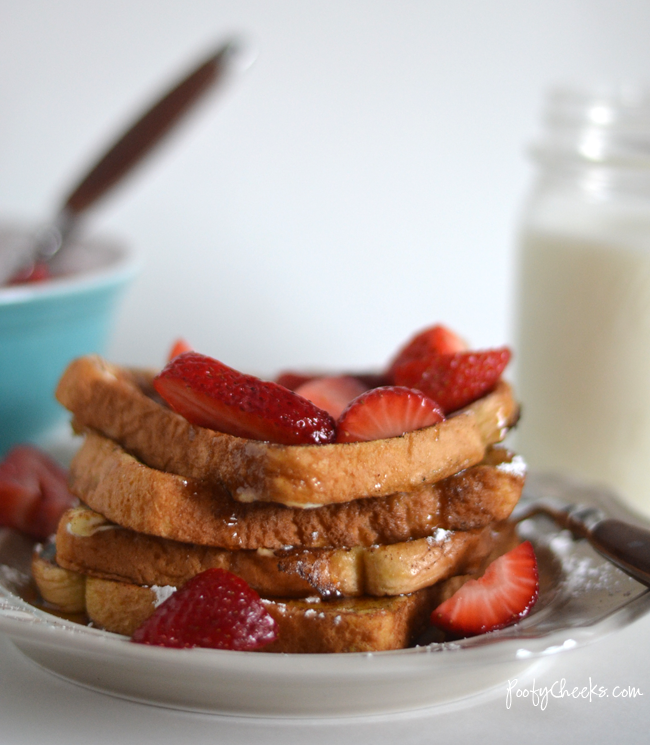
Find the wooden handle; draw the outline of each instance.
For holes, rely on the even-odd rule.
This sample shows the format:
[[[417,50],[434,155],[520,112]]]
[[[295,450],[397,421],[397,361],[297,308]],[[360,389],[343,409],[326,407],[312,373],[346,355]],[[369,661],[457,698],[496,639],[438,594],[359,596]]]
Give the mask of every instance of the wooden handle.
[[[589,539],[592,546],[600,553],[643,584],[650,587],[650,531],[615,519],[605,519],[595,525],[589,533]]]
[[[224,73],[228,62],[237,49],[230,41],[221,47],[219,51],[197,67],[134,123],[116,142],[65,200],[62,211],[77,215],[100,198],[158,143]]]

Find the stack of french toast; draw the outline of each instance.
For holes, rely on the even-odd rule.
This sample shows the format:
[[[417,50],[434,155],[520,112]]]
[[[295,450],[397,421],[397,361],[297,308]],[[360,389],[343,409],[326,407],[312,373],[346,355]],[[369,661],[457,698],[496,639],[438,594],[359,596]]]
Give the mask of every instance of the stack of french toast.
[[[191,578],[215,566],[236,574],[258,593],[277,626],[277,638],[263,651],[301,653],[376,651],[408,647],[426,630],[432,610],[519,541],[507,520],[522,492],[525,469],[520,457],[499,445],[518,418],[518,407],[509,384],[500,379],[483,396],[445,415],[439,423],[390,437],[360,441],[294,445],[254,439],[197,425],[162,399],[154,386],[157,372],[122,368],[94,355],[72,361],[59,384],[56,397],[72,414],[73,427],[84,439],[69,468],[69,488],[80,501],[60,519],[55,543],[39,547],[34,556],[34,576],[45,600],[68,612],[83,612],[95,626],[129,636],[154,613],[156,607]]]

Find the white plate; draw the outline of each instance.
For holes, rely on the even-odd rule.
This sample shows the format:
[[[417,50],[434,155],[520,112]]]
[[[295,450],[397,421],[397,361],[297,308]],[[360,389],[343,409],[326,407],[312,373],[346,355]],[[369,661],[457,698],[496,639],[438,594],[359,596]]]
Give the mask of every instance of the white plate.
[[[397,712],[460,700],[524,675],[527,669],[550,656],[592,642],[627,624],[650,610],[650,591],[607,563],[584,544],[540,517],[521,523],[522,534],[534,542],[540,566],[541,598],[530,616],[511,628],[461,641],[372,654],[284,655],[206,650],[175,650],[130,644],[125,638],[54,617],[27,604],[17,594],[28,569],[30,548],[24,540],[7,530],[0,538],[0,632],[6,633],[20,651],[48,671],[86,687],[131,700],[185,710],[249,716],[344,716]],[[573,502],[590,503],[620,513],[604,493],[556,479],[530,477],[526,492],[528,498],[549,494]]]

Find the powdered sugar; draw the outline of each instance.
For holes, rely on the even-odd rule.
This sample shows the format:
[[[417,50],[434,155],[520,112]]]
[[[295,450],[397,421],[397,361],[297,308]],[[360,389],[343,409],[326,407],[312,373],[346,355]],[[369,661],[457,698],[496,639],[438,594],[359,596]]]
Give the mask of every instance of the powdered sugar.
[[[582,557],[573,555],[563,560],[563,567],[567,576],[567,583],[573,595],[605,590],[611,591],[617,578],[618,570],[610,563],[596,563],[589,557]]]
[[[17,569],[8,565],[0,564],[0,576],[5,584],[11,585],[14,587],[20,587],[26,585],[29,580],[29,575],[20,571]]]
[[[515,455],[510,462],[504,462],[497,465],[497,470],[506,473],[521,477],[525,477],[527,469],[526,461],[519,455]]]
[[[156,598],[154,604],[156,608],[175,593],[177,588],[169,585],[162,586],[154,585],[149,588],[154,592]]]
[[[551,539],[549,545],[553,552],[560,556],[567,556],[573,548],[574,540],[572,533],[568,530],[561,530],[558,534]]]
[[[452,531],[441,528],[437,528],[432,535],[427,537],[427,542],[429,545],[441,543],[448,538],[449,535],[451,535]]]

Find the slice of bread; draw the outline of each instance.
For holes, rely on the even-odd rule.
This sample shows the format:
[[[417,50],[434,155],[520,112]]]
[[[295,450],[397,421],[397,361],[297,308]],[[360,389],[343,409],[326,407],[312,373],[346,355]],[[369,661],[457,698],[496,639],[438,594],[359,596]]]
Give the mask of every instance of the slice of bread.
[[[56,550],[54,541],[50,540],[44,544],[37,544],[34,549],[31,563],[32,575],[42,597],[55,611],[65,614],[75,615],[85,613],[85,575],[61,567],[56,561]]]
[[[299,600],[277,600],[263,599],[264,607],[277,622],[278,640],[258,651],[280,653],[329,653],[374,652],[408,647],[425,630],[431,612],[446,596],[445,586],[436,586],[412,594],[386,598],[358,598],[330,601],[314,598]],[[158,598],[156,590],[128,583],[86,577],[86,612],[92,622],[103,629],[130,636],[155,610]],[[451,586],[460,586],[456,580]]]
[[[244,439],[195,426],[165,406],[152,394],[153,371],[134,371],[111,364],[94,355],[73,361],[60,380],[56,393],[58,400],[73,413],[76,430],[93,429],[112,439],[149,466],[227,490],[234,499],[243,502],[270,501],[299,509],[412,491],[454,474],[481,461],[488,446],[500,441],[519,416],[509,385],[501,381],[494,391],[437,425],[389,439],[347,444],[288,446]]]
[[[330,505],[310,510],[291,509],[279,504],[258,502],[245,505],[233,500],[225,490],[146,467],[106,437],[89,432],[70,465],[70,489],[81,501],[119,525],[141,532],[180,541],[232,549],[281,548],[285,546],[300,546],[310,548],[337,547],[394,543],[431,535],[436,529],[471,530],[506,519],[520,498],[524,482],[524,465],[520,458],[503,448],[490,448],[483,463],[431,485],[422,487],[409,494],[402,493]]]
[[[457,576],[446,581],[411,594],[380,598],[351,598],[328,601],[315,597],[300,599],[263,599],[263,603],[278,625],[278,640],[260,651],[294,653],[367,652],[404,648],[412,644],[428,625],[429,614],[437,605],[452,594],[470,576]],[[43,599],[60,610],[77,613],[81,610],[94,625],[108,631],[129,636],[151,615],[157,606],[174,589],[166,586],[149,587],[121,581],[103,579],[61,568],[54,559],[43,556],[37,551],[32,559],[33,572]],[[57,600],[81,596],[81,608],[76,601],[74,609],[57,606]]]
[[[404,648],[411,645],[429,626],[430,613],[440,603],[449,597],[471,577],[480,575],[489,563],[518,543],[514,526],[502,532],[492,551],[482,562],[475,575],[458,575],[416,592],[392,597],[372,598],[367,597],[326,600],[316,597],[300,599],[263,599],[265,607],[278,623],[279,636],[277,641],[262,650],[270,652],[303,653],[368,652]],[[95,626],[128,636],[151,615],[157,606],[174,588],[167,586],[145,586],[127,582],[102,579],[60,568],[53,556],[37,548],[33,557],[33,574],[44,600],[55,605],[61,599],[81,597],[86,616]],[[80,611],[78,603],[73,610]]]
[[[387,545],[346,549],[227,550],[178,542],[139,533],[117,526],[92,510],[79,507],[67,511],[61,519],[56,538],[57,563],[63,568],[102,578],[129,582],[141,585],[165,585],[180,586],[193,576],[209,568],[222,568],[237,574],[264,597],[303,597],[316,594],[325,597],[391,596],[413,592],[456,574],[473,573],[498,542],[504,540],[503,531],[491,526],[477,530],[456,532],[441,530],[427,538]]]

